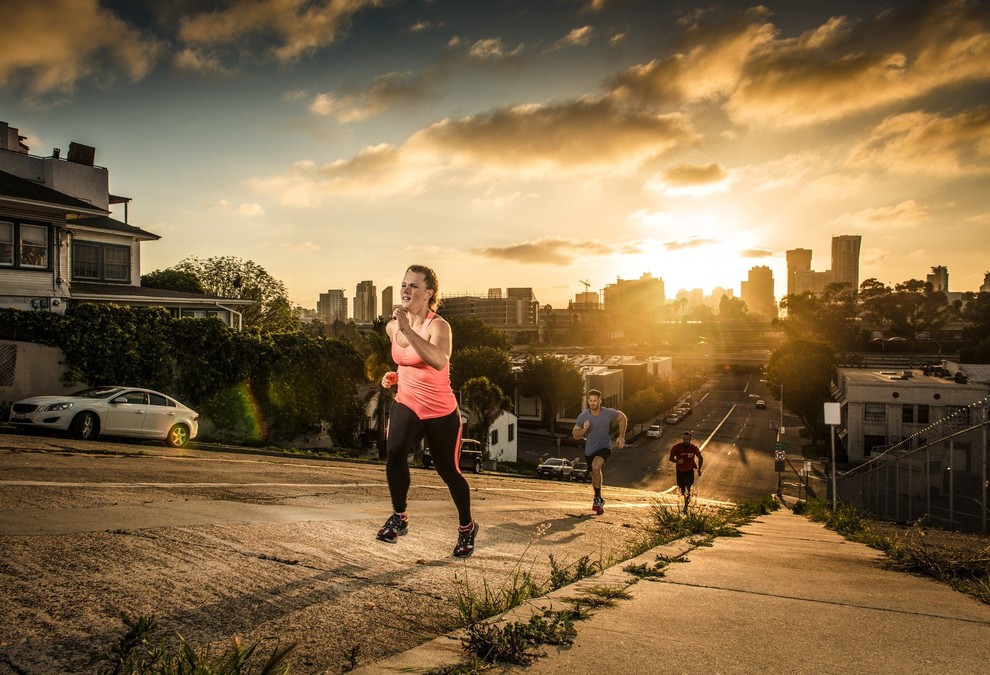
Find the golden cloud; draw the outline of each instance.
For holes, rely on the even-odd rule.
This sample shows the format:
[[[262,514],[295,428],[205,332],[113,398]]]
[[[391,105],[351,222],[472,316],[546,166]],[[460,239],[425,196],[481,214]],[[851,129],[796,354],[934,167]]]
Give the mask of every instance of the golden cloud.
[[[501,247],[482,247],[471,249],[472,253],[484,257],[528,264],[570,265],[581,256],[597,256],[610,255],[615,252],[613,248],[601,242],[591,240],[579,241],[562,237],[548,236],[539,239]]]
[[[378,76],[368,88],[361,90],[351,86],[337,93],[321,93],[316,96],[310,106],[310,111],[315,114],[335,116],[340,123],[347,123],[370,118],[378,115],[397,103],[409,104],[424,100],[434,86],[436,75],[434,69],[417,75],[407,72],[394,72]]]
[[[222,9],[181,18],[179,30],[179,40],[189,45],[228,45],[242,42],[246,37],[276,35],[277,43],[269,53],[280,61],[291,61],[305,53],[332,43],[348,28],[351,17],[362,9],[381,6],[381,0],[324,0],[317,2],[302,0],[235,0]]]
[[[698,248],[718,244],[718,240],[701,238],[690,238],[686,240],[673,241],[664,243],[663,248],[669,251],[675,251]]]
[[[739,81],[724,107],[736,122],[790,126],[812,124],[916,98],[946,86],[990,79],[990,6],[970,0],[952,0],[948,2],[930,2],[880,13],[871,19],[854,24],[839,16],[794,39],[775,40],[750,54]]]
[[[637,165],[646,159],[692,143],[695,137],[687,120],[679,114],[658,115],[621,109],[605,99],[581,99],[573,101],[543,105],[523,105],[502,109],[457,120],[446,120],[415,133],[408,145],[431,148],[436,152],[454,157],[480,167],[513,171],[556,171],[608,165],[614,168]]]
[[[990,172],[990,112],[990,106],[983,105],[946,118],[934,113],[914,112],[897,115],[885,119],[871,131],[869,138],[852,151],[849,162],[854,166],[878,166],[887,171],[902,173],[917,173],[952,176],[959,175],[983,175]]]
[[[135,82],[148,75],[160,46],[153,38],[141,34],[111,12],[100,7],[96,0],[33,0],[32,2],[0,4],[0,24],[3,28],[3,47],[0,51],[0,86],[19,78],[23,80],[32,99],[53,93],[66,94],[73,92],[81,80],[99,75],[101,84],[107,84],[119,72]]]

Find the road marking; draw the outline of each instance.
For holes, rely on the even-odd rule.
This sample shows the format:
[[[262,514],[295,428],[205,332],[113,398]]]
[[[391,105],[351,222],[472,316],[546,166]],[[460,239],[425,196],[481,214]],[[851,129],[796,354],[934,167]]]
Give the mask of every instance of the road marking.
[[[713,437],[729,418],[736,407],[736,404],[733,404],[726,415],[712,431],[702,444],[698,450],[702,450],[706,447]]]

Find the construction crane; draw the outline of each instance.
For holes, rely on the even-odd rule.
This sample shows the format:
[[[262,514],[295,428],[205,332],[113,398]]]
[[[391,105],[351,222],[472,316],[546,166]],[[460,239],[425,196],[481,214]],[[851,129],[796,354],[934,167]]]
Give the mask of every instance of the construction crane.
[[[588,293],[590,288],[590,282],[587,280],[578,280],[580,281],[578,282],[583,284],[585,288],[585,293]]]

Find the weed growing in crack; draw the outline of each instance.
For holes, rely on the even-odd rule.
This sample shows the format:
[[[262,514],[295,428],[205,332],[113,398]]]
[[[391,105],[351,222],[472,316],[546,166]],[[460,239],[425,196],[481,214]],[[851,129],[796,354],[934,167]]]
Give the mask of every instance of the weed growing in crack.
[[[488,663],[506,663],[520,665],[529,665],[540,655],[533,650],[543,645],[565,645],[572,644],[576,634],[570,612],[552,612],[547,616],[532,616],[527,623],[511,622],[503,626],[483,623],[475,624],[468,627],[468,634],[464,641],[463,649]]]

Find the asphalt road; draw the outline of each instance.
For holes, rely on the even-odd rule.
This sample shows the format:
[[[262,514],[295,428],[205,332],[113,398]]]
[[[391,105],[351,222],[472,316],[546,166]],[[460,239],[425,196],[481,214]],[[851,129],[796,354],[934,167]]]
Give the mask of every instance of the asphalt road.
[[[265,649],[278,640],[298,643],[292,659],[293,673],[341,673],[352,652],[364,664],[410,648],[456,627],[458,598],[496,595],[530,577],[537,585],[548,581],[553,566],[568,569],[584,557],[607,566],[625,557],[631,545],[643,536],[641,527],[658,495],[642,490],[611,488],[605,515],[592,518],[590,486],[489,474],[469,475],[475,518],[481,525],[475,555],[466,561],[450,557],[456,537],[456,515],[444,485],[432,470],[414,469],[410,503],[410,533],[391,545],[377,541],[374,534],[391,511],[382,464],[280,457],[123,443],[1,433],[0,446],[0,674],[95,672],[92,660],[107,652],[124,632],[119,614],[155,616],[162,630],[159,636],[174,642],[180,634],[197,647],[213,642],[219,650],[234,636],[263,641]]]
[[[669,448],[679,441],[683,430],[690,430],[705,459],[703,475],[696,481],[696,493],[700,497],[723,502],[730,502],[759,497],[777,491],[777,475],[774,470],[773,445],[777,439],[775,426],[779,418],[779,404],[768,396],[767,390],[756,374],[729,373],[708,379],[694,394],[693,414],[680,423],[671,425],[662,424],[662,438],[652,439],[642,436],[621,450],[614,450],[605,470],[606,486],[616,486],[672,494],[676,488],[674,468],[668,461]],[[538,457],[558,455],[554,443],[529,436],[522,436],[520,454],[529,461],[536,461]],[[584,453],[581,447],[562,443],[559,456],[572,459]],[[789,446],[789,452],[799,450],[794,428],[780,439]],[[754,394],[769,401],[766,409],[756,409]],[[792,417],[785,414],[785,430]]]

